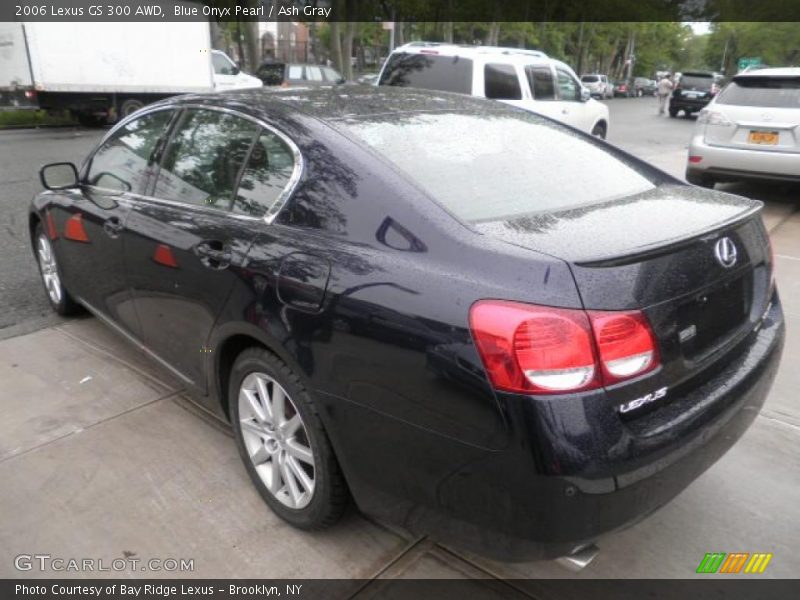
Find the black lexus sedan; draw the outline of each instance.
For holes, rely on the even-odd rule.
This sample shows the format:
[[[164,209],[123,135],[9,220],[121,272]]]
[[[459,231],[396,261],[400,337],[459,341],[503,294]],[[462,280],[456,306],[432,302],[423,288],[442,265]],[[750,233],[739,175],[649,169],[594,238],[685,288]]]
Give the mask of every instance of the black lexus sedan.
[[[500,559],[552,558],[582,551],[602,534],[628,526],[670,500],[729,449],[754,420],[769,391],[783,347],[784,324],[759,202],[687,185],[603,142],[536,115],[482,99],[399,88],[342,87],[310,90],[252,90],[171,99],[143,109],[113,128],[78,169],[68,162],[42,167],[43,191],[29,210],[31,240],[50,302],[60,314],[83,306],[175,373],[203,406],[231,424],[245,467],[268,506],[289,523],[308,530],[334,524],[351,496],[363,512]]]

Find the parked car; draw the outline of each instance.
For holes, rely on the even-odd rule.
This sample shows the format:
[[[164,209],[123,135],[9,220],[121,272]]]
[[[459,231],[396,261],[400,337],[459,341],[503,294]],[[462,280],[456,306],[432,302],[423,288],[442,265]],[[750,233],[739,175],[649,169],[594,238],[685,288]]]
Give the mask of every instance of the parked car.
[[[740,73],[704,108],[700,111],[689,147],[686,172],[688,182],[712,188],[716,182],[743,179],[769,179],[800,182],[800,68],[771,68]]]
[[[279,86],[284,87],[299,86],[339,85],[345,83],[344,77],[336,70],[328,66],[299,63],[288,63],[270,60],[262,63],[257,69],[256,74],[265,86]]]
[[[626,80],[618,80],[614,82],[613,93],[615,97],[633,97],[633,90],[631,84]]]
[[[657,82],[647,78],[638,77],[634,79],[633,85],[634,95],[640,97],[647,95],[650,96],[655,96],[657,92]]]
[[[590,92],[593,97],[601,99],[613,97],[613,87],[606,75],[600,74],[586,74],[581,77],[581,82]]]
[[[668,112],[671,117],[675,117],[683,110],[685,117],[699,111],[707,105],[718,92],[723,79],[721,75],[713,72],[694,71],[682,73],[676,76],[677,83],[670,97]]]
[[[785,327],[760,202],[688,186],[609,144],[528,111],[461,95],[386,87],[324,87],[279,94],[256,90],[176,97],[138,112],[109,132],[79,168],[65,162],[43,166],[40,180],[48,189],[34,197],[29,216],[31,239],[50,304],[62,315],[82,306],[169,368],[205,409],[231,425],[246,470],[265,501],[282,519],[304,529],[333,524],[351,495],[363,512],[500,559],[543,558],[589,552],[598,536],[636,522],[673,498],[731,447],[757,417],[780,361]]]
[[[427,42],[413,42],[395,50],[383,66],[379,80],[379,86],[413,87],[424,89],[454,92],[497,100],[533,112],[539,113],[605,139],[609,127],[609,107],[592,99],[589,92],[580,82],[572,69],[564,63],[550,58],[540,51],[478,46],[460,46]]]

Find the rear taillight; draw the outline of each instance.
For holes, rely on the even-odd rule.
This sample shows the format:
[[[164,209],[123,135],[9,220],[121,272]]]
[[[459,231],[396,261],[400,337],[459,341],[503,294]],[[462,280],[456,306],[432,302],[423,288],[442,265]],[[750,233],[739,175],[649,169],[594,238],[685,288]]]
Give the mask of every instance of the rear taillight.
[[[619,312],[604,312],[546,307],[507,301],[486,300],[475,303],[470,312],[470,328],[491,384],[497,389],[514,392],[549,394],[579,391],[596,388],[642,374],[657,367],[658,358],[652,333],[643,315],[637,311]]]
[[[651,330],[643,314],[638,311],[612,312],[588,311],[593,328],[601,365],[603,382],[607,385],[648,372],[656,367],[658,360],[655,341]]]

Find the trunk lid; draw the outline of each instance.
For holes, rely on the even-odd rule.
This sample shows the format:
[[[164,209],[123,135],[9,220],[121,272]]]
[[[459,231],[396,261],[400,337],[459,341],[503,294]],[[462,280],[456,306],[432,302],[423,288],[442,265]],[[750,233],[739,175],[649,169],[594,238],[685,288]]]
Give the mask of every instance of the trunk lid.
[[[767,108],[763,107],[726,105],[717,103],[708,108],[722,114],[728,120],[727,124],[711,123],[705,124],[704,141],[710,145],[771,152],[785,152],[796,153],[800,152],[800,108]]]
[[[474,224],[482,233],[499,237],[508,242],[568,261],[585,308],[599,310],[642,310],[650,322],[658,342],[661,365],[655,372],[608,388],[617,407],[666,387],[669,391],[702,373],[757,326],[768,305],[771,290],[769,241],[760,217],[760,202],[726,194],[678,185],[663,185],[653,190],[610,202],[556,212]],[[730,256],[728,238],[736,252],[735,263],[725,266],[717,255]],[[626,419],[646,411],[626,412]],[[717,245],[726,244],[721,253]]]

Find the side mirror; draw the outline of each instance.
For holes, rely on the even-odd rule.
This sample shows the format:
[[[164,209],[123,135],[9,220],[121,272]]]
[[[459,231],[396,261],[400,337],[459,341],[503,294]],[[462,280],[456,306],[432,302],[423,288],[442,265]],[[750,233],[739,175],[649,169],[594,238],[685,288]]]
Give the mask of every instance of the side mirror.
[[[583,87],[581,87],[580,96],[580,101],[583,102],[588,102],[591,98],[591,93],[587,88]]]
[[[241,72],[241,68],[237,65],[235,63],[232,67],[232,73],[233,75],[237,75]]]
[[[341,77],[335,82],[340,85],[346,83],[346,79],[343,77]]]
[[[45,165],[39,171],[40,180],[43,186],[49,190],[62,190],[77,187],[79,183],[77,169],[73,163],[69,162],[59,162]]]

